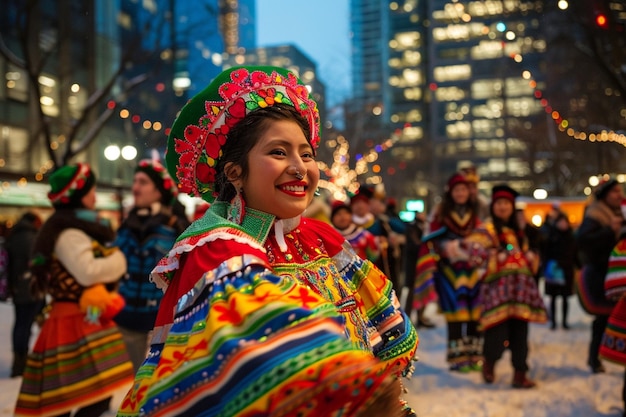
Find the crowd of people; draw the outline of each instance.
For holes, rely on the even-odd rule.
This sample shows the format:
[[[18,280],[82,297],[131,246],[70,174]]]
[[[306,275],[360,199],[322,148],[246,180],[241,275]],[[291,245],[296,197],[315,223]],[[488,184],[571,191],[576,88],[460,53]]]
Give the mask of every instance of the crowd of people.
[[[507,184],[494,184],[489,199],[479,192],[477,167],[465,167],[450,175],[438,205],[409,223],[401,220],[382,186],[363,185],[344,201],[326,201],[327,215],[319,216],[317,191],[320,175],[315,156],[320,141],[318,105],[294,73],[279,67],[236,67],[226,70],[181,109],[171,129],[164,163],[156,156],[137,163],[132,187],[133,203],[116,231],[95,209],[96,175],[87,163],[60,166],[49,178],[53,214],[45,220],[27,211],[7,236],[7,292],[15,307],[12,377],[22,377],[15,416],[98,416],[109,410],[113,392],[128,387],[117,416],[163,415],[232,416],[411,416],[417,414],[403,398],[403,380],[413,374],[418,347],[418,328],[423,339],[434,325],[423,312],[433,302],[445,319],[447,335],[446,356],[450,372],[479,372],[485,384],[495,382],[495,364],[509,348],[515,389],[533,389],[538,383],[528,378],[529,324],[549,322],[552,329],[568,329],[568,300],[575,293],[593,320],[587,362],[592,373],[604,372],[603,359],[626,365],[626,302],[626,234],[622,185],[612,178],[599,184],[577,230],[556,204],[539,229],[525,221],[516,190]],[[177,197],[180,192],[204,199],[206,212],[189,220]],[[35,341],[30,341],[33,323],[42,326]],[[540,279],[545,281],[545,295],[540,292]],[[626,371],[623,390],[626,405]]]

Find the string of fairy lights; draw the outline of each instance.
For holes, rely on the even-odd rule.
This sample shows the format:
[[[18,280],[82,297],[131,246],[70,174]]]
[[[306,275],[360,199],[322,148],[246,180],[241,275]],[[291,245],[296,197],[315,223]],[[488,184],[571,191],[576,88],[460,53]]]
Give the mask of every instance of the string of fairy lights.
[[[343,136],[339,135],[336,139],[332,139],[327,142],[327,147],[334,148],[332,164],[328,166],[325,162],[318,161],[319,169],[329,178],[320,180],[320,187],[328,189],[335,199],[345,200],[350,193],[355,193],[359,186],[358,177],[370,171],[376,174],[367,179],[368,183],[377,184],[382,182],[382,178],[379,174],[382,168],[376,163],[380,153],[387,151],[398,141],[402,134],[402,129],[398,129],[381,143],[372,146],[365,153],[355,155],[354,162],[354,169],[350,168],[350,151],[349,141]],[[521,73],[521,77],[528,81],[534,96],[540,103],[546,113],[550,115],[558,130],[576,140],[586,140],[592,142],[614,142],[626,147],[626,135],[612,130],[604,130],[597,132],[589,132],[573,127],[573,123],[560,112],[554,108],[539,87],[530,70],[524,69]],[[145,130],[164,131],[165,135],[169,135],[170,128],[163,129],[163,123],[159,121],[153,121],[142,117],[140,113],[134,112],[124,106],[117,112],[119,119],[130,119],[133,124],[140,124]],[[39,169],[35,176],[35,181],[42,181],[45,175],[54,165],[53,161],[47,160]],[[60,135],[50,145],[51,149],[56,150],[65,140],[64,135]],[[520,64],[524,61],[522,54],[518,53],[511,53],[508,57]],[[106,105],[109,110],[114,110],[122,104],[114,100],[109,100]],[[160,93],[165,91],[165,84],[161,82],[155,85],[155,90]],[[22,178],[16,183],[20,187],[24,187],[28,182],[26,178]],[[2,183],[3,189],[11,185],[7,183]],[[394,175],[395,171],[388,170],[388,175]],[[626,117],[626,109],[623,109],[623,116]]]
[[[558,130],[566,134],[570,137],[577,140],[587,140],[591,142],[616,142],[626,147],[626,135],[612,130],[602,130],[598,132],[589,133],[570,126],[570,121],[562,116],[562,114],[551,105],[548,99],[544,97],[544,93],[538,87],[538,83],[533,79],[531,71],[523,69],[521,77],[529,81],[529,85],[533,90],[534,97],[539,100],[546,113],[550,115]],[[524,60],[521,54],[512,54],[510,57],[516,62],[520,63]],[[622,109],[622,116],[626,118],[626,109]]]

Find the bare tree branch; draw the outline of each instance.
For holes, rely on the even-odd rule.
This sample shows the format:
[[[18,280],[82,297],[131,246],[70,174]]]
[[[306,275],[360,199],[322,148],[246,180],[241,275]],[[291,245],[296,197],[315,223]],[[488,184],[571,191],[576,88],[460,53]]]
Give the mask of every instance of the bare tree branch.
[[[74,146],[70,150],[70,146],[67,147],[63,157],[63,162],[64,164],[69,162],[73,156],[87,149],[107,122],[115,112],[115,108],[108,108],[101,113],[96,121],[90,124],[89,130],[82,135],[81,140],[78,145]],[[145,74],[140,74],[124,83],[124,89],[127,93],[144,82],[149,79],[149,75]]]

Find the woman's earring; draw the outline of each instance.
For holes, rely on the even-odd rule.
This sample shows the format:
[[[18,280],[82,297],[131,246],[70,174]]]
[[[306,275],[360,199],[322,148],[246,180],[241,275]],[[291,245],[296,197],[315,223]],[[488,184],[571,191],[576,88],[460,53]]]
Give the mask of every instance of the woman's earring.
[[[245,214],[245,201],[243,197],[243,190],[236,187],[236,194],[230,202],[230,206],[228,210],[227,220],[235,223],[240,225]]]

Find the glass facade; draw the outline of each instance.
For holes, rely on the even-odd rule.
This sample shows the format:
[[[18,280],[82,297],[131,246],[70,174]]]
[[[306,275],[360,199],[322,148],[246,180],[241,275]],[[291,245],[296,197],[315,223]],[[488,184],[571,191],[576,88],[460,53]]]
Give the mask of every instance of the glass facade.
[[[487,188],[492,181],[508,181],[523,191],[530,185],[526,179],[531,171],[527,145],[522,133],[529,128],[528,122],[542,114],[543,109],[524,73],[531,74],[537,82],[536,88],[543,88],[540,71],[546,47],[540,27],[544,1],[471,1],[419,0],[385,1],[352,0],[353,76],[355,99],[366,114],[373,114],[365,124],[375,121],[381,130],[378,138],[354,138],[354,142],[362,148],[390,138],[393,146],[377,156],[381,166],[408,167],[404,172],[393,170],[395,177],[385,176],[386,187],[397,187],[397,183],[408,182],[404,188],[394,190],[400,195],[414,192],[418,189],[440,192],[447,177],[461,166],[470,162],[478,166],[482,180],[481,185]]]
[[[180,96],[185,95],[190,97],[203,90],[222,69],[223,52],[225,52],[226,43],[221,34],[226,33],[230,39],[235,38],[237,41],[236,31],[224,26],[234,14],[236,18],[237,1],[208,0],[200,2],[175,1],[175,8],[175,65],[174,88]],[[227,13],[223,20],[219,18],[223,13]]]
[[[457,1],[433,0],[429,3],[432,66],[432,83],[430,87],[435,96],[431,104],[431,131],[437,167],[433,172],[452,173],[463,163],[470,162],[478,167],[484,186],[488,186],[489,181],[508,181],[515,187],[523,191],[531,185],[525,180],[531,172],[526,141],[518,136],[520,126],[524,127],[524,119],[531,119],[543,113],[542,105],[534,96],[534,90],[522,75],[524,70],[532,73],[536,81],[540,74],[541,58],[547,48],[540,29],[540,19],[543,12],[543,2],[531,1]]]

